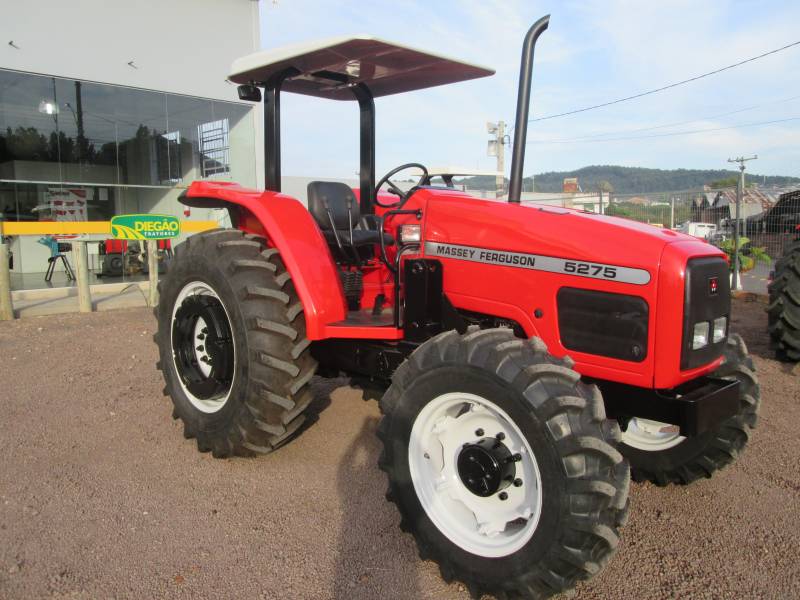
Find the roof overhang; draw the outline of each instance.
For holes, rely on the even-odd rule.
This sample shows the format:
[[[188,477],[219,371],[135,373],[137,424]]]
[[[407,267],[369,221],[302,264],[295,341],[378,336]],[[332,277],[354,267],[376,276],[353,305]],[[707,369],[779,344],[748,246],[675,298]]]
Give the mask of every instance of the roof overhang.
[[[355,35],[334,38],[258,52],[238,59],[233,63],[229,80],[238,84],[252,83],[264,84],[272,77],[293,68],[300,73],[286,79],[281,86],[281,90],[335,100],[353,100],[352,86],[364,82],[374,97],[383,96],[479,78],[494,74],[494,70],[389,42],[367,35]]]

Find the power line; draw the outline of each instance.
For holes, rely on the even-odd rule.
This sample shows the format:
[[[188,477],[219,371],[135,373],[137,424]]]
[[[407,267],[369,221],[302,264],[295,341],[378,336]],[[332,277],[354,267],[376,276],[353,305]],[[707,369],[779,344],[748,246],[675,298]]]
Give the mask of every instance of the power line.
[[[705,78],[754,61],[779,52],[795,46],[800,45],[800,40],[781,47],[727,66],[684,80],[626,97],[591,106],[551,115],[530,119],[529,122],[536,122],[580,113],[632,100],[663,91]]]
[[[562,143],[578,141],[602,141],[597,139],[612,135],[616,135],[641,132],[667,128],[728,116],[777,104],[788,102],[793,100],[800,99],[800,95],[771,101],[734,110],[683,121],[632,129],[621,130],[561,139],[549,140],[531,140],[535,143]]]
[[[739,125],[720,127],[656,134],[641,136],[634,136],[586,140],[588,142],[600,142],[623,141],[647,139],[653,138],[677,136],[736,129],[800,120],[800,117],[791,117],[789,118],[741,124]],[[531,140],[527,143],[540,143],[544,144],[555,143],[577,143],[569,140],[557,141]]]

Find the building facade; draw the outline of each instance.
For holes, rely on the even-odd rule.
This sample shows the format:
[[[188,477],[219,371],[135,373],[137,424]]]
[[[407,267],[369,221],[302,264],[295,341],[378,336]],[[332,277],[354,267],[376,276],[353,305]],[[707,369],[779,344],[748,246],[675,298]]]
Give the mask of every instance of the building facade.
[[[36,2],[6,3],[0,31],[0,219],[24,221],[64,221],[107,220],[116,214],[155,213],[202,219],[215,218],[206,211],[194,211],[187,217],[176,198],[191,181],[199,179],[230,179],[251,187],[261,184],[260,112],[237,98],[236,86],[225,81],[233,59],[260,49],[257,0],[141,0],[130,2],[40,0]],[[32,237],[12,238],[13,274],[44,273],[51,249]]]

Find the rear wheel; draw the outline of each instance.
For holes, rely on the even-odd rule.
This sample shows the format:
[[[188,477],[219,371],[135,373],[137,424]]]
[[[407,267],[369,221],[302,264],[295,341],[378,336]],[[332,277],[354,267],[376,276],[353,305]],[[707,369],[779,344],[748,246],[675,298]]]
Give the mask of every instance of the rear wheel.
[[[677,426],[635,417],[628,421],[622,433],[621,451],[630,461],[634,481],[650,481],[662,486],[670,483],[689,484],[703,477],[709,478],[717,471],[734,462],[747,444],[751,430],[755,428],[760,400],[760,391],[754,364],[741,337],[736,333],[729,337],[724,355],[724,363],[711,375],[740,382],[740,395],[739,412],[715,429],[689,439],[680,435]]]
[[[787,247],[783,257],[776,262],[774,278],[768,289],[770,303],[768,308],[769,331],[778,359],[793,362],[800,361],[800,239],[797,239]]]
[[[436,560],[446,581],[457,579],[465,583],[475,597],[487,592],[499,597],[545,598],[598,573],[617,549],[618,530],[626,519],[629,481],[628,464],[615,448],[620,433],[615,422],[607,420],[598,388],[582,384],[568,361],[553,358],[539,340],[519,340],[510,329],[471,330],[464,336],[450,330],[421,345],[395,373],[392,384],[381,401],[383,416],[378,433],[384,445],[379,464],[389,477],[389,497],[401,510],[401,528],[414,534],[421,558]]]
[[[158,331],[155,337],[160,355],[158,366],[163,372],[166,384],[164,392],[171,397],[174,407],[173,417],[182,419],[186,438],[196,438],[200,451],[211,451],[215,457],[267,453],[287,441],[303,424],[305,410],[313,398],[308,384],[316,369],[316,363],[310,355],[302,307],[277,250],[265,246],[262,240],[235,230],[217,230],[193,236],[177,247],[169,272],[160,285],[160,301],[156,311]]]

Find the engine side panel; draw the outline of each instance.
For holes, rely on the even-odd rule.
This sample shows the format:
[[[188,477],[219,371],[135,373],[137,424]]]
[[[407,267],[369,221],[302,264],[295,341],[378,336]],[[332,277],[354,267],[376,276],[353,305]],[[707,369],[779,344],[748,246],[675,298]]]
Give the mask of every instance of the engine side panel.
[[[445,292],[456,307],[517,320],[529,336],[539,335],[556,356],[570,355],[575,361],[577,370],[584,375],[650,388],[655,384],[656,343],[663,337],[674,336],[678,347],[675,356],[680,357],[682,305],[682,267],[677,269],[677,280],[669,282],[674,293],[658,293],[661,260],[665,247],[678,240],[693,239],[674,232],[619,219],[553,207],[511,204],[474,198],[455,192],[423,190],[414,196],[428,195],[425,211],[425,254],[443,261]],[[559,291],[564,288],[576,288],[637,298],[647,323],[646,347],[633,351],[644,359],[626,360],[567,349],[559,329],[557,303]],[[671,366],[660,370],[662,382],[676,378],[679,371]],[[664,318],[659,301],[676,304],[667,311],[666,325],[659,329],[658,322]],[[670,257],[685,261],[685,250]],[[671,347],[658,345],[659,352],[669,354]],[[646,338],[638,336],[636,344]]]

